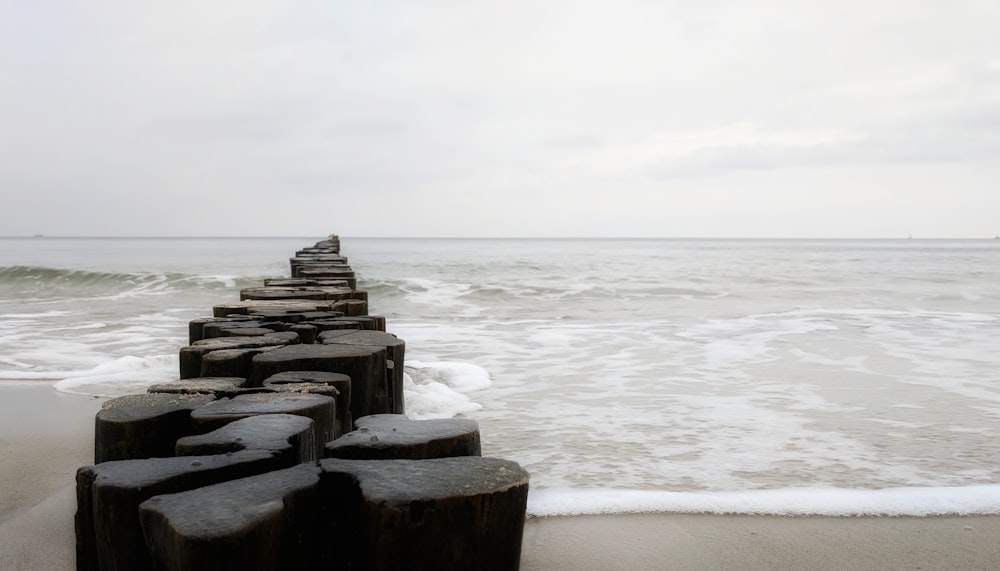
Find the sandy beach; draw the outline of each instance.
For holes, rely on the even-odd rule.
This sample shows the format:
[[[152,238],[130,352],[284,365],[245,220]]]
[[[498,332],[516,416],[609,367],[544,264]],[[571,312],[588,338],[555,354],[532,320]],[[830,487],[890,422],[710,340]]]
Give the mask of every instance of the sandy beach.
[[[637,514],[531,519],[525,533],[522,563],[523,571],[587,569],[592,570],[705,570],[712,569],[769,570],[994,570],[1000,568],[1000,516],[979,517],[871,518],[737,516],[686,514]]]
[[[104,399],[60,393],[54,390],[49,383],[0,383],[0,483],[0,570],[69,570],[75,568],[75,541],[73,517],[76,508],[75,475],[77,468],[93,462],[94,417]]]
[[[522,570],[728,569],[829,570],[838,569],[921,570],[990,570],[1000,568],[1000,516],[904,518],[735,516],[688,514],[638,514],[529,519],[524,536]],[[67,571],[75,568],[73,517],[75,510],[74,476],[77,468],[93,461],[93,418],[103,399],[57,393],[46,383],[0,384],[0,553],[0,570]]]

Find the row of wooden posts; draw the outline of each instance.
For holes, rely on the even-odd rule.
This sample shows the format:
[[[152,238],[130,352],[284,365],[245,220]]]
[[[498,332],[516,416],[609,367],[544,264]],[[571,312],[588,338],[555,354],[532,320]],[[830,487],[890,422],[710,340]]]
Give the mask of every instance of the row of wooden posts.
[[[266,280],[263,286],[241,290],[241,301],[214,306],[213,316],[190,321],[188,346],[181,348],[179,380],[150,387],[147,393],[109,399],[96,416],[94,464],[77,472],[77,567],[78,571],[344,569],[357,570],[424,569],[512,570],[519,566],[529,475],[515,462],[482,456],[478,424],[469,419],[409,420],[404,414],[403,384],[405,343],[386,331],[385,318],[368,315],[368,301],[334,234],[291,257],[291,277]]]

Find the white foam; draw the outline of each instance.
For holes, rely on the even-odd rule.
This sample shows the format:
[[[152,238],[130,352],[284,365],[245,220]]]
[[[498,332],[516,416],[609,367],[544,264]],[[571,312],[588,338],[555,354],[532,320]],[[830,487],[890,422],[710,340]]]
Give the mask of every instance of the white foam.
[[[702,513],[725,514],[858,516],[863,515],[896,516],[969,515],[1000,514],[1000,484],[956,487],[901,487],[872,490],[817,487],[729,492],[679,492],[600,489],[551,489],[531,490],[528,501],[528,514],[535,516],[629,513]]]
[[[423,278],[416,278],[410,277],[403,280],[402,290],[405,292],[410,303],[418,305],[426,305],[434,307],[445,307],[468,306],[468,303],[459,302],[458,298],[468,293],[472,288],[472,284],[447,282]]]
[[[199,284],[210,284],[214,282],[218,282],[225,288],[236,288],[236,281],[237,277],[232,275],[199,275],[187,279],[186,281],[190,281]]]
[[[466,393],[487,388],[491,383],[488,372],[475,364],[456,362],[433,362],[407,361],[405,365],[404,382],[404,398],[407,416],[413,419],[451,418],[463,414],[471,413],[482,409],[482,405],[472,401]]]
[[[53,387],[62,392],[98,396],[116,396],[144,392],[149,385],[177,379],[178,357],[174,355],[158,355],[149,357],[126,356],[102,363],[87,371],[64,372],[61,379]],[[45,378],[50,378],[57,373],[47,372]],[[26,373],[20,373],[19,378],[26,378]]]
[[[430,381],[444,384],[462,393],[488,388],[491,384],[489,373],[480,366],[470,363],[441,361],[435,362],[426,362],[410,360],[405,363],[405,367],[415,382],[422,383]]]
[[[14,313],[0,314],[0,318],[7,319],[34,319],[48,317],[57,317],[67,315],[71,312],[56,310],[47,311],[32,313]]]

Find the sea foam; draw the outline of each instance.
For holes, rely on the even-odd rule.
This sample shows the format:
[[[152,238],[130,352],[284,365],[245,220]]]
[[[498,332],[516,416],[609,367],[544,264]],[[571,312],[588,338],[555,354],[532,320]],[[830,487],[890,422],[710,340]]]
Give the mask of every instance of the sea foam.
[[[489,374],[482,368],[472,363],[407,361],[405,365],[404,386],[404,398],[407,416],[413,419],[451,418],[458,415],[474,412],[482,409],[482,405],[472,401],[467,393],[487,388],[491,385]]]
[[[975,515],[1000,514],[1000,484],[956,487],[903,487],[871,490],[818,487],[722,492],[680,492],[601,489],[555,489],[533,490],[528,498],[528,514],[535,516],[555,516],[622,513],[693,513],[761,515],[896,516]]]
[[[56,390],[69,393],[107,397],[146,392],[147,388],[151,385],[176,379],[179,365],[177,355],[159,355],[147,357],[124,356],[98,365],[92,369],[84,371],[69,371],[55,374],[63,378],[53,385]],[[51,377],[55,373],[45,373]]]

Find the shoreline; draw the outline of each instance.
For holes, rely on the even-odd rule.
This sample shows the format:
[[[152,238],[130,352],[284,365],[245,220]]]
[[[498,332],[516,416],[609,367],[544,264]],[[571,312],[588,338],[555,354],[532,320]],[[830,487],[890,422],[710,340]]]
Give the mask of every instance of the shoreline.
[[[675,513],[529,517],[525,527],[521,570],[703,569],[1000,569],[1000,515],[902,517],[722,515]],[[0,382],[0,493],[0,569],[15,571],[75,570],[75,473],[79,467],[93,463],[93,418],[105,399],[57,392],[49,381],[28,383]]]

